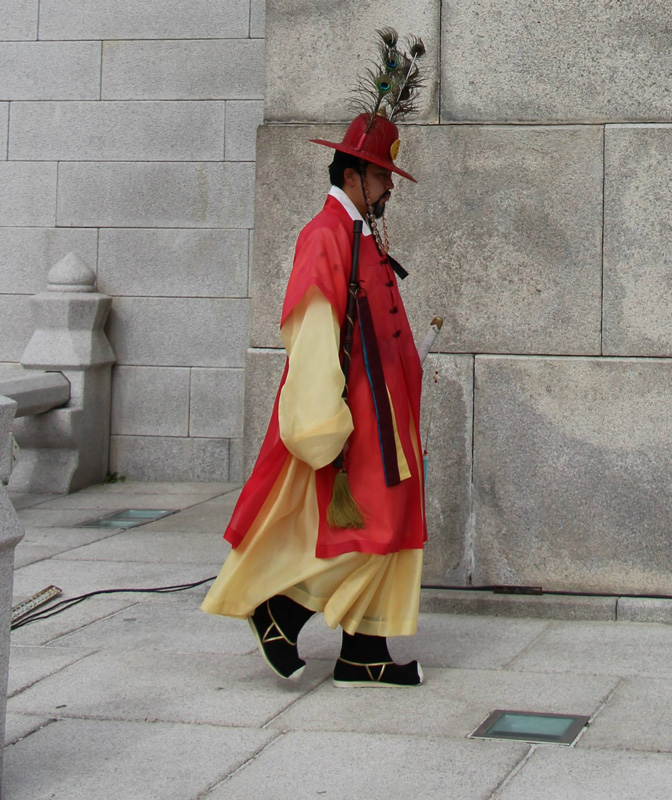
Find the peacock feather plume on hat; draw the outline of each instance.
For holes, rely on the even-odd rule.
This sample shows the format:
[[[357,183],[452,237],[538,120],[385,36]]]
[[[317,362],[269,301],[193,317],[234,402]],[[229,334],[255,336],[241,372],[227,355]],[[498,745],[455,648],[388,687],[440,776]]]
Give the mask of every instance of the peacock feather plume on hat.
[[[377,116],[383,116],[393,123],[418,111],[417,94],[423,83],[418,61],[425,55],[425,46],[420,38],[411,35],[401,44],[397,31],[389,26],[376,31],[378,38],[378,56],[359,78],[351,104],[352,111],[359,114],[364,113],[368,115],[367,133]]]

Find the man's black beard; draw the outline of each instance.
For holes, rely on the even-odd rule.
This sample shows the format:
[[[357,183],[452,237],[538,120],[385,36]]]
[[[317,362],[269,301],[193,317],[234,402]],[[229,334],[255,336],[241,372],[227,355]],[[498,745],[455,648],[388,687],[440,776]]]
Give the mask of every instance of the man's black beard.
[[[371,210],[373,214],[376,219],[379,219],[384,215],[386,202],[382,200],[382,197],[386,195],[384,194],[371,206]]]

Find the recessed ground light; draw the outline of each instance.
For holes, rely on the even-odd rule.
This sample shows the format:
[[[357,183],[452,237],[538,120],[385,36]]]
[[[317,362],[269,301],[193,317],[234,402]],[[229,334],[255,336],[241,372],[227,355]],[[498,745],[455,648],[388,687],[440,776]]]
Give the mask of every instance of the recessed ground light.
[[[117,529],[122,530],[148,523],[169,515],[175,513],[175,510],[153,509],[127,509],[111,513],[102,517],[79,524],[75,527],[90,528]]]
[[[469,738],[500,739],[550,744],[571,745],[589,720],[588,716],[553,714],[504,710],[498,709],[491,713],[485,721],[471,734]]]

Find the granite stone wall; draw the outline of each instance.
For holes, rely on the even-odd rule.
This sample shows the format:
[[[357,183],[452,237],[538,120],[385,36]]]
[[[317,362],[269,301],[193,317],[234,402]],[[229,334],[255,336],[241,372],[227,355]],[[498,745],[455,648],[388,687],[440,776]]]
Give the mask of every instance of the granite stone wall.
[[[264,431],[283,359],[277,325],[297,231],[320,207],[327,188],[328,151],[307,142],[308,138],[340,139],[348,121],[347,92],[370,52],[371,32],[385,23],[422,36],[428,47],[425,68],[428,83],[418,116],[402,128],[399,164],[418,177],[418,185],[399,179],[388,212],[392,252],[411,273],[401,289],[418,340],[434,315],[444,316],[444,328],[426,368],[421,432],[430,456],[426,490],[430,535],[425,562],[425,581],[432,584],[513,584],[574,591],[672,594],[669,546],[672,414],[672,284],[670,273],[672,190],[672,55],[667,6],[660,1],[494,0],[367,3],[275,0],[268,5],[265,122],[258,135],[251,348],[247,355],[246,470],[250,470]]]
[[[73,249],[97,273],[99,289],[115,298],[107,331],[118,358],[113,375],[111,470],[133,478],[157,480],[238,480],[242,474],[243,403],[245,350],[249,334],[248,275],[252,248],[255,132],[263,117],[264,73],[264,0],[136,0],[114,4],[97,0],[8,0],[0,17],[0,362],[18,362],[33,330],[27,296],[45,290],[47,270]]]
[[[444,316],[444,329],[426,368],[422,435],[430,454],[426,493],[430,527],[425,579],[432,584],[531,584],[565,590],[672,593],[668,549],[670,464],[672,329],[670,265],[672,190],[672,64],[667,5],[660,0],[471,0],[426,0],[359,3],[342,0],[222,0],[104,3],[99,0],[8,0],[0,20],[0,362],[18,361],[31,332],[27,295],[44,289],[47,269],[72,249],[97,270],[100,289],[115,298],[108,333],[118,357],[113,384],[111,469],[140,479],[237,479],[250,470],[266,426],[283,360],[277,325],[297,231],[320,208],[328,186],[328,151],[307,142],[310,137],[340,138],[349,119],[348,91],[370,54],[372,32],[385,23],[422,36],[428,48],[420,114],[402,128],[399,163],[418,177],[418,185],[399,179],[388,214],[393,253],[412,273],[401,288],[418,340],[434,315]]]

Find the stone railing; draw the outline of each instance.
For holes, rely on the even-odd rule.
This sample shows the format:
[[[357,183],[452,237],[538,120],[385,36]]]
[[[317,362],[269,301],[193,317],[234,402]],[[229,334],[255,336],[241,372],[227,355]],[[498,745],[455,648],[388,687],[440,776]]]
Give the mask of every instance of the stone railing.
[[[72,252],[56,265],[48,274],[48,291],[32,298],[36,329],[21,359],[21,368],[12,368],[0,374],[0,566],[0,743],[4,740],[14,556],[14,549],[23,536],[23,529],[5,488],[5,482],[14,491],[64,494],[104,480],[108,467],[111,371],[115,356],[103,330],[112,299],[95,291],[96,275]],[[12,470],[12,434],[19,445],[18,464]],[[2,778],[2,751],[0,747],[0,783]]]
[[[103,330],[112,299],[95,291],[96,275],[72,252],[56,265],[49,273],[48,291],[32,297],[36,329],[20,361],[25,371],[40,371],[35,383],[44,382],[39,396],[47,399],[46,385],[51,381],[50,393],[58,391],[57,382],[66,379],[69,385],[69,397],[64,407],[40,413],[34,411],[15,422],[12,430],[19,447],[20,457],[10,479],[9,488],[14,491],[64,494],[104,480],[108,469],[111,371],[115,356]],[[49,377],[48,372],[61,372],[61,378]]]
[[[15,417],[27,416],[40,414],[67,404],[70,398],[70,383],[61,372],[32,372],[19,368],[8,370],[0,370],[0,395],[15,401],[17,403]]]
[[[0,477],[2,481],[0,485],[0,743],[4,742],[4,735],[9,654],[9,637],[12,599],[14,552],[15,547],[23,537],[23,528],[5,490],[4,483],[8,476],[11,468],[11,447],[6,447],[11,441],[11,430],[14,419],[17,403],[5,397],[0,396]],[[2,776],[2,747],[0,747],[0,783]]]

